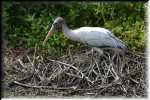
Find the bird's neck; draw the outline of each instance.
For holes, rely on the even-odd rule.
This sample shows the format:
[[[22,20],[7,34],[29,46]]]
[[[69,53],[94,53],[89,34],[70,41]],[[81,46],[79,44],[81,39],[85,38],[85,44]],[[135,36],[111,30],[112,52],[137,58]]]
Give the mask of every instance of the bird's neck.
[[[70,31],[71,31],[66,24],[65,22],[62,27],[62,31],[63,31],[65,35],[69,35]]]
[[[76,37],[73,31],[69,29],[67,25],[65,24],[63,24],[62,29],[63,32],[65,36],[73,40],[76,40]]]

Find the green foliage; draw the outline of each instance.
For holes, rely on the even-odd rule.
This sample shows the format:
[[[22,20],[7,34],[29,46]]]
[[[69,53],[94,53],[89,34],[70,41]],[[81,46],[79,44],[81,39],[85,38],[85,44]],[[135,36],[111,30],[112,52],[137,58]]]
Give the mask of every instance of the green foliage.
[[[73,29],[78,28],[84,26],[102,27],[107,28],[113,32],[116,36],[124,41],[129,48],[129,49],[140,50],[144,50],[145,46],[144,36],[145,32],[144,30],[145,28],[144,18],[145,14],[145,3],[143,2],[91,2],[87,3],[83,2],[71,2],[67,3],[63,2],[58,3],[50,2],[32,2],[34,3],[28,2],[3,2],[3,23],[4,33],[8,34],[4,37],[8,40],[8,45],[15,47],[20,46],[25,48],[34,47],[36,43],[42,46],[42,43],[50,27],[53,22],[53,21],[57,16],[61,16],[65,18],[67,23],[69,27]],[[56,33],[49,39],[47,44],[46,45],[43,50],[46,52],[58,51],[62,52],[72,44],[74,48],[78,48],[80,46],[76,43],[71,41],[64,37],[65,36],[61,33]],[[46,49],[49,51],[45,51]]]

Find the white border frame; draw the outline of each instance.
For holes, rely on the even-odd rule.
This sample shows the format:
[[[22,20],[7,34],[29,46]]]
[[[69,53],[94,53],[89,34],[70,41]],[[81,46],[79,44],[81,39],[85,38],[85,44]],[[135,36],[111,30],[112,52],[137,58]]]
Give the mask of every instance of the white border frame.
[[[148,1],[148,5],[146,15],[147,26],[146,31],[148,35],[147,39],[148,45],[147,43],[147,48],[146,52],[148,53],[147,61],[148,69],[147,75],[148,85],[147,93],[148,91],[148,97],[146,98],[120,98],[122,97],[116,98],[111,97],[113,98],[108,97],[110,98],[100,98],[86,97],[88,98],[84,97],[86,98],[80,97],[82,98],[78,97],[79,98],[71,97],[67,97],[69,98],[65,97],[64,98],[62,97],[63,98],[57,97],[55,98],[51,97],[53,98],[49,97],[51,98],[46,97],[48,98],[40,97],[31,97],[29,98],[30,97],[23,98],[25,97],[20,97],[16,98],[14,97],[10,98],[12,97],[6,98],[2,98],[2,100],[21,100],[19,99],[26,100],[47,100],[51,99],[56,100],[61,100],[59,99],[64,100],[71,99],[78,100],[82,99],[83,100],[88,100],[86,99],[90,100],[94,100],[98,99],[103,100],[111,100],[109,99],[114,100],[124,100],[122,99],[132,100],[130,99],[135,100],[139,99],[142,100],[149,100],[150,98],[149,99],[150,93],[150,89],[149,87],[150,79],[149,75],[150,77],[150,71],[149,73],[150,69],[149,71],[150,65],[150,1]]]

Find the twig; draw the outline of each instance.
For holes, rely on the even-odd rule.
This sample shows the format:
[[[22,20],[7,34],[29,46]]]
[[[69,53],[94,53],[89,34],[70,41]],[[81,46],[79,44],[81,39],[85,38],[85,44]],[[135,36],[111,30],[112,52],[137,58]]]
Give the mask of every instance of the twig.
[[[27,57],[32,67],[34,66],[34,65],[29,56],[27,54]]]
[[[59,63],[65,65],[74,69],[80,73],[81,73],[82,77],[81,75],[82,79],[84,75],[79,69],[72,65],[68,64],[67,64],[63,62],[58,61],[49,59],[50,61]]]
[[[130,80],[136,83],[136,84],[140,83],[134,79],[131,77],[130,76]]]
[[[98,91],[100,92],[96,94],[96,96],[100,94],[108,88],[112,86],[120,85],[116,83],[118,83],[118,80],[115,80],[115,81],[107,85],[100,91]],[[97,89],[99,89],[98,87]]]
[[[27,68],[20,59],[16,60],[19,62],[22,67],[26,69]]]
[[[51,77],[47,79],[50,80],[54,79],[59,75],[63,73],[65,71],[69,69],[67,68],[63,69],[62,69],[57,73],[55,73],[50,76]]]
[[[84,78],[89,82],[93,84],[93,80],[92,82],[88,77],[83,74],[81,70],[80,70],[74,66],[69,64],[67,64],[63,62],[58,61],[49,59],[50,61],[59,63],[65,65],[74,69],[79,73],[81,74],[81,78]]]
[[[81,78],[83,77],[77,76],[77,75],[65,72],[67,75],[72,76],[78,78],[82,79]]]
[[[50,86],[43,86],[31,85],[22,83],[17,81],[16,81],[11,82],[15,85],[17,85],[21,86],[25,88],[30,88],[43,89],[47,89],[60,90],[71,90],[82,91],[95,90],[105,89],[113,85],[114,85],[114,83],[104,86],[102,86],[94,88],[82,89],[78,89],[74,86],[70,87],[60,87],[52,86],[54,87]]]
[[[26,70],[18,68],[17,66],[13,66],[14,69],[21,72],[26,73]]]
[[[122,84],[120,87],[123,92],[127,93],[127,91],[124,85]]]
[[[72,90],[76,89],[73,87],[69,87],[65,88],[67,87],[60,88],[62,87],[58,87],[44,86],[40,86],[32,85],[24,84],[20,82],[16,81],[12,82],[17,85],[21,86],[25,88],[30,88],[43,89],[41,88],[45,89],[49,89],[60,90],[65,90],[74,89]]]
[[[92,72],[95,65],[96,64],[93,64],[90,69],[91,69],[88,73],[88,78],[90,76],[91,72]]]
[[[35,49],[34,53],[33,60],[32,62],[34,66],[35,63],[36,57],[37,48],[37,45],[36,43],[35,47],[34,51]]]
[[[71,62],[73,61],[72,55],[70,51],[70,48],[69,51],[68,51]]]

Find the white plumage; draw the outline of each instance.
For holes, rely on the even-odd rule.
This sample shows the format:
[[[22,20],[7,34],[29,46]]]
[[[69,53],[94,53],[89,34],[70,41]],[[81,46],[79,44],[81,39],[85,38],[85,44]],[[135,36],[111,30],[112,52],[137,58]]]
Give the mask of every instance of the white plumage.
[[[107,29],[98,27],[82,27],[74,30],[70,30],[67,26],[63,18],[62,17],[58,17],[54,22],[52,27],[56,29],[57,30],[61,29],[63,32],[65,36],[74,41],[76,41],[87,44],[90,46],[98,48],[116,48],[121,49],[126,52],[127,48],[123,43],[121,40],[114,36],[114,34]],[[47,41],[47,37],[49,37],[49,35],[55,30],[51,28],[51,31],[50,29],[49,33],[44,41],[45,42]]]
[[[126,47],[123,43],[123,42],[114,36],[113,33],[108,30],[104,28],[96,27],[82,27],[78,29],[74,30],[64,29],[67,27],[65,26],[63,30],[67,30],[65,31],[63,31],[66,37],[70,38],[72,40],[87,44],[90,46],[94,47],[103,48],[108,48],[106,47],[113,48],[118,48],[124,50],[124,51],[128,49]]]

